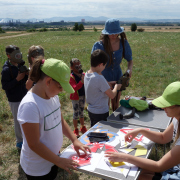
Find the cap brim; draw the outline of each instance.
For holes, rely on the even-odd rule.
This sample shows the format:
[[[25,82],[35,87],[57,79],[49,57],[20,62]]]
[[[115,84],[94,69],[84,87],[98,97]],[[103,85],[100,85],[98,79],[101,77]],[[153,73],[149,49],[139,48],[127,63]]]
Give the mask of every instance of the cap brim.
[[[152,101],[152,105],[153,103],[156,107],[163,108],[169,107],[175,105],[173,104],[172,104],[165,100],[163,96],[161,96],[157,98]]]
[[[75,92],[71,85],[68,83],[66,83],[66,84],[60,83],[64,90],[68,93],[74,93]]]

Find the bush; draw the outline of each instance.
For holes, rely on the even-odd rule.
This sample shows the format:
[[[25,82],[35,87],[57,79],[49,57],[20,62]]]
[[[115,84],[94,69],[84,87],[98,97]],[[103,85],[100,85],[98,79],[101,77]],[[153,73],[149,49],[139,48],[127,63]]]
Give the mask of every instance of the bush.
[[[43,28],[38,31],[40,32],[45,32],[49,30],[47,28]]]
[[[93,27],[95,28],[93,28],[94,32],[97,32],[97,28]]]
[[[28,30],[26,31],[28,32],[36,32],[36,29],[30,29]]]
[[[136,23],[133,23],[131,26],[131,31],[135,32],[137,30],[137,26]]]
[[[3,28],[0,27],[0,33],[5,33],[5,31],[1,29]]]
[[[139,32],[144,32],[146,30],[142,28],[141,28],[136,30]]]

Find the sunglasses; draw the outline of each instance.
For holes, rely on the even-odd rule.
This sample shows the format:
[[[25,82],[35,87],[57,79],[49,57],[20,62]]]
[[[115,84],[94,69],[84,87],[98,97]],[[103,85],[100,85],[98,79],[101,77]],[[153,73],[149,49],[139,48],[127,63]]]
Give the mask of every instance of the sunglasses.
[[[82,68],[82,65],[80,63],[79,65],[75,65],[75,69],[77,69],[77,70]]]

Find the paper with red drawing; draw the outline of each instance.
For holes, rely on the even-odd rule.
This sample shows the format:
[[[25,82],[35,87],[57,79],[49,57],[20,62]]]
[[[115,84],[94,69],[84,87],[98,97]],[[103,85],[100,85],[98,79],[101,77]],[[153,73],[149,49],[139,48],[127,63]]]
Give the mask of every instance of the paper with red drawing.
[[[94,171],[102,156],[100,155],[102,154],[96,153],[88,153],[88,155],[84,155],[86,154],[82,151],[80,151],[80,156],[78,156],[78,154],[72,149],[68,149],[64,151],[63,152],[60,156],[62,158],[66,158],[74,160],[78,162],[80,166],[77,168],[86,170],[90,171]]]

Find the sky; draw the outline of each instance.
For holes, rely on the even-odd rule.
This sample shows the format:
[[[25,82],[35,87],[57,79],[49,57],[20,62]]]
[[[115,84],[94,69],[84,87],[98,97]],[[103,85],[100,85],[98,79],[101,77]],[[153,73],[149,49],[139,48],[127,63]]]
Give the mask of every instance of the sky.
[[[67,17],[86,16],[90,16],[95,17],[104,16],[110,18],[132,18],[137,17],[135,18],[152,19],[180,19],[180,0],[0,0],[0,18],[26,19],[36,18],[37,19],[41,19],[55,17]]]

